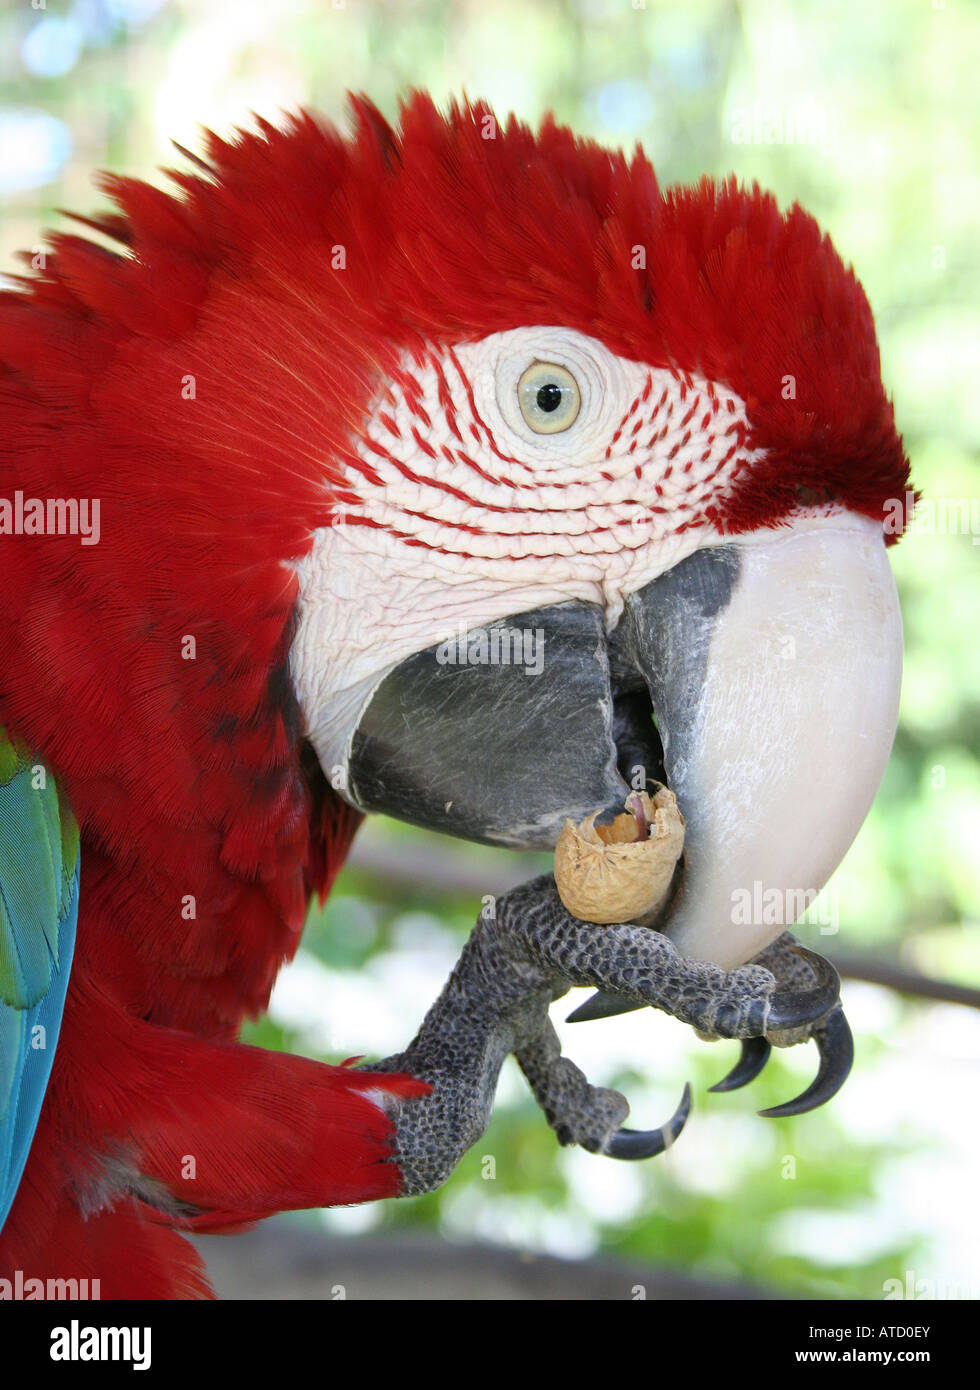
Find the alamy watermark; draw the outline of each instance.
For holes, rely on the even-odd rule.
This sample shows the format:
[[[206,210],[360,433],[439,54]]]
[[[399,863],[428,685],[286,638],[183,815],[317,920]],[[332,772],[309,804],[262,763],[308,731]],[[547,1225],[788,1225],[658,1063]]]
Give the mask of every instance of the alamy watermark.
[[[28,536],[78,535],[82,545],[91,546],[100,543],[100,498],[46,498],[27,497],[22,490],[16,490],[12,499],[0,497],[0,537],[7,535]]]
[[[0,1301],[51,1301],[72,1300],[93,1301],[101,1299],[101,1282],[99,1278],[42,1278],[25,1275],[23,1270],[15,1269],[12,1278],[0,1277]]]
[[[757,103],[750,106],[733,106],[728,113],[727,125],[730,142],[736,145],[777,145],[814,147],[825,153],[836,150],[839,143],[839,125],[838,114],[835,108],[811,102],[783,108]]]
[[[532,676],[541,675],[544,666],[545,634],[543,629],[524,629],[497,624],[488,624],[474,627],[460,622],[455,632],[449,635],[437,646],[435,654],[438,664],[455,666],[478,665],[496,665],[522,667],[525,675]]]
[[[980,497],[929,497],[917,499],[912,491],[907,491],[903,497],[886,499],[883,510],[884,515],[883,526],[886,535],[900,536],[904,534],[935,535],[970,535],[974,545],[980,545]]]
[[[980,1298],[980,1280],[972,1278],[917,1277],[915,1271],[905,1270],[903,1279],[896,1277],[884,1280],[882,1287],[884,1300],[916,1300],[933,1301],[962,1300],[975,1301]]]
[[[736,888],[731,891],[731,923],[736,926],[764,925],[789,927],[795,923],[818,926],[822,935],[836,935],[839,930],[839,908],[838,895],[833,885],[823,891],[813,888],[765,888],[761,880],[755,880],[750,888]]]
[[[148,1326],[99,1326],[83,1325],[75,1318],[66,1326],[56,1326],[51,1331],[49,1356],[52,1361],[91,1362],[131,1362],[133,1371],[149,1370],[152,1364],[151,1339],[153,1330]]]

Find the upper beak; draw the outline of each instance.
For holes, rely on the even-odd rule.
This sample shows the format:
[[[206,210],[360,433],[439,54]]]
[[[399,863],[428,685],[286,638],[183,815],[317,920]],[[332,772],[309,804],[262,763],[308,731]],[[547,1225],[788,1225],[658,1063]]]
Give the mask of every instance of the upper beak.
[[[740,544],[697,552],[629,599],[620,638],[647,681],[663,745],[666,776],[687,822],[683,882],[664,929],[684,954],[731,968],[755,956],[807,908],[845,855],[869,810],[888,760],[896,726],[902,662],[902,625],[895,586],[879,525],[848,515],[837,525],[778,532]]]
[[[903,630],[880,526],[850,513],[794,528],[764,532],[698,551],[628,598],[617,628],[608,636],[597,606],[574,602],[535,610],[454,638],[403,660],[376,686],[350,739],[345,795],[356,805],[476,840],[528,848],[552,847],[566,817],[580,819],[600,806],[618,812],[631,786],[665,779],[674,791],[687,824],[682,881],[662,927],[685,954],[730,968],[751,958],[795,920],[841,861],[869,810],[887,761],[896,726]]]

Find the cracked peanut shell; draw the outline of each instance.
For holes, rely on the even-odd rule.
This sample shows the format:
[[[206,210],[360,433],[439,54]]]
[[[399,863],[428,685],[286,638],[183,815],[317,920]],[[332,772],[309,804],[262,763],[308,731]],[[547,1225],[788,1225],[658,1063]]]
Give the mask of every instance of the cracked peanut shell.
[[[599,809],[579,824],[566,820],[556,845],[554,874],[559,894],[568,911],[581,920],[602,924],[652,921],[668,898],[675,867],[683,848],[685,822],[672,791],[660,785],[652,798],[645,792],[634,792],[627,798],[625,810],[608,825],[594,825]]]

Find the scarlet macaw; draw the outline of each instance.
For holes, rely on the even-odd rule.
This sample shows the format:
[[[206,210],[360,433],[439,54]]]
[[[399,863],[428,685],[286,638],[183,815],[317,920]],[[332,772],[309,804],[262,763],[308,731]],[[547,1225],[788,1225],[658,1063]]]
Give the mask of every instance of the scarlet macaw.
[[[87,223],[121,248],[58,234],[48,263],[0,301],[2,621],[0,794],[0,1273],[100,1279],[102,1297],[208,1296],[207,1276],[180,1231],[224,1230],[273,1212],[420,1192],[442,1181],[487,1122],[500,1063],[513,1050],[559,1139],[623,1158],[658,1153],[684,1123],[688,1097],[664,1131],[622,1130],[627,1104],[563,1060],[546,1008],[573,983],[601,989],[583,1016],[651,1003],[712,1034],[743,1039],[744,1057],[726,1086],[752,1079],[775,1041],[819,1040],[821,1074],[793,1111],[826,1099],[846,1073],[851,1051],[833,970],[768,919],[738,924],[733,893],[820,888],[846,852],[874,796],[894,737],[902,634],[882,525],[908,486],[908,465],[882,385],[871,311],[858,282],[808,215],[732,180],[661,192],[646,157],[610,153],[547,120],[537,135],[476,103],[441,113],[416,93],[394,130],[361,98],[351,140],[308,115],[208,146],[172,195],[131,179],[104,180],[119,208]],[[328,892],[364,812],[379,811],[491,845],[551,847],[561,826],[658,779],[670,784],[688,821],[684,873],[660,932],[571,919],[546,877],[505,896],[483,914],[443,994],[405,1054],[367,1067],[331,1066],[238,1044],[240,1023],[264,1009],[279,967],[294,954],[311,894]],[[545,644],[536,668],[468,658],[505,627]]]

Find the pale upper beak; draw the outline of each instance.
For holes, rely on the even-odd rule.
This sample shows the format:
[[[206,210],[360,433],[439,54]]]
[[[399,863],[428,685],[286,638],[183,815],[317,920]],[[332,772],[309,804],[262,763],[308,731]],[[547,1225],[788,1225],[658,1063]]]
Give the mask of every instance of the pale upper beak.
[[[895,586],[879,525],[848,514],[811,529],[777,531],[740,545],[696,553],[629,600],[626,639],[648,683],[664,749],[665,772],[687,821],[684,879],[664,929],[685,954],[730,968],[751,958],[793,922],[835,871],[863,823],[884,773],[896,727],[902,663],[902,625]]]

